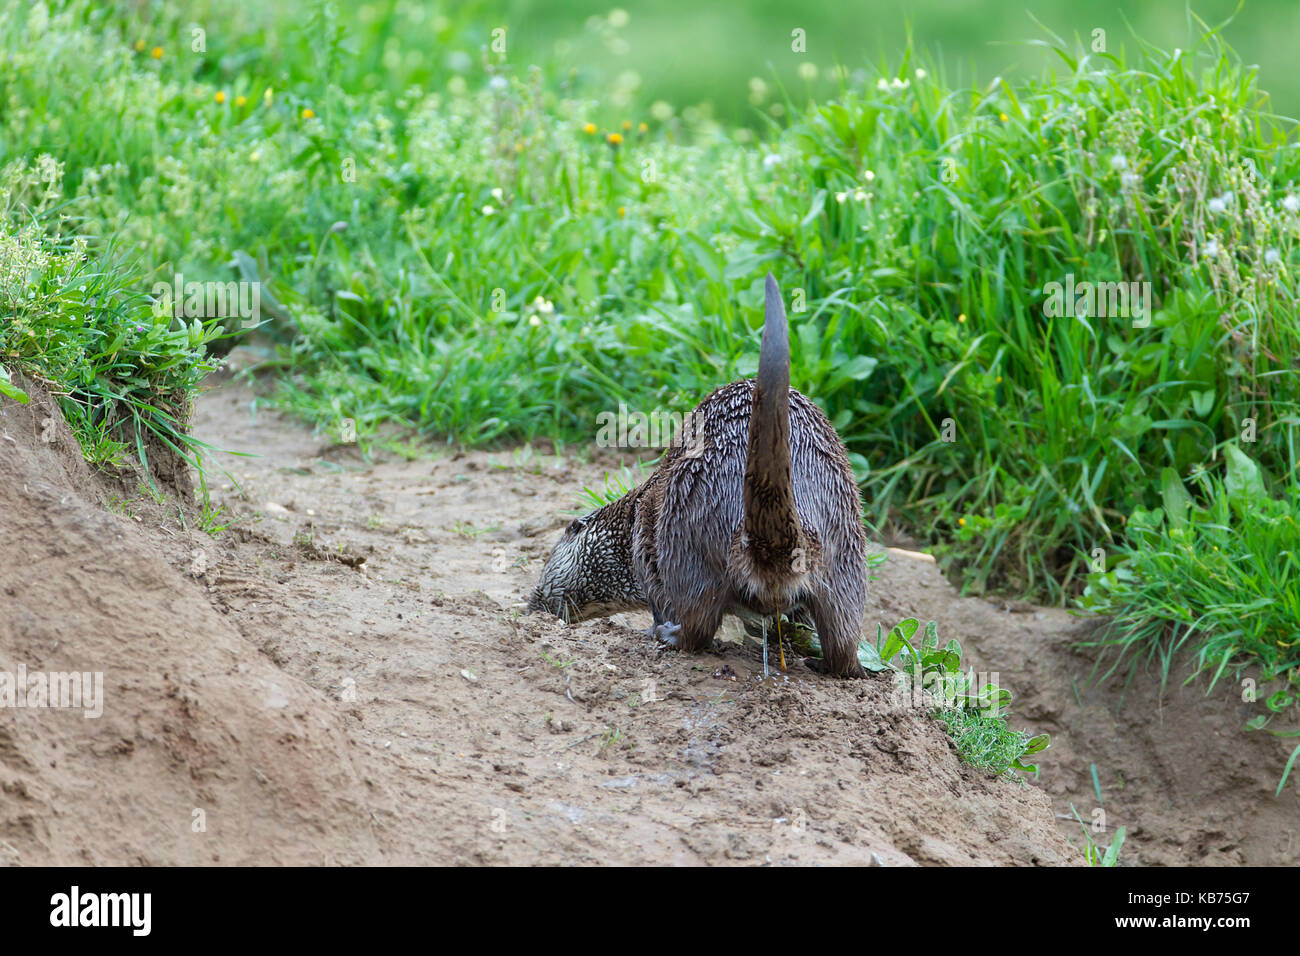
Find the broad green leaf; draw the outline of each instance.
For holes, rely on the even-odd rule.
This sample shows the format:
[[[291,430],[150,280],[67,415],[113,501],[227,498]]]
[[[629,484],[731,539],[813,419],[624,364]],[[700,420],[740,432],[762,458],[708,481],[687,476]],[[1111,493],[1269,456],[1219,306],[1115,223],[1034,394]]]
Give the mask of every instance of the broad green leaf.
[[[723,271],[724,278],[729,281],[733,281],[744,278],[752,274],[764,261],[768,260],[771,256],[754,252],[748,244],[735,252],[727,263]]]
[[[682,234],[682,246],[691,256],[710,281],[716,283],[720,281],[725,263],[722,255],[705,241],[693,233]]]
[[[816,216],[820,214],[824,207],[827,193],[826,189],[819,189],[815,195],[810,209],[800,223],[801,227],[806,227]]]
[[[858,650],[859,661],[865,669],[874,672],[890,670],[890,665],[883,661],[878,651],[870,642],[864,641],[859,643]]]
[[[1267,497],[1262,471],[1252,459],[1235,446],[1229,445],[1224,448],[1227,468],[1225,486],[1231,502],[1240,514],[1256,503]]]
[[[0,366],[0,394],[10,398],[22,404],[28,404],[29,399],[26,393],[21,389],[13,384],[9,372],[4,366]]]
[[[1170,467],[1165,467],[1161,473],[1161,486],[1164,508],[1172,528],[1186,528],[1188,512],[1192,504],[1192,499],[1186,490],[1176,471]]]
[[[840,365],[835,367],[827,382],[828,388],[832,389],[841,386],[848,381],[862,381],[868,379],[879,363],[875,357],[859,355]]]
[[[1117,861],[1118,855],[1126,837],[1126,826],[1120,826],[1116,831],[1115,835],[1111,843],[1106,852],[1101,864],[1104,867],[1114,867]]]

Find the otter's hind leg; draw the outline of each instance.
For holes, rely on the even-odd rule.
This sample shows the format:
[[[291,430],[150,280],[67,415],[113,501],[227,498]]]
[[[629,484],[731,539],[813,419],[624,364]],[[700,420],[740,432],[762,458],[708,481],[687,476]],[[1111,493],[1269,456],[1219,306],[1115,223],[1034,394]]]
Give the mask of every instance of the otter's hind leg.
[[[865,586],[860,575],[842,575],[839,588],[822,587],[808,602],[822,649],[823,659],[815,669],[837,676],[858,678],[867,676],[857,656],[863,610],[865,606]]]

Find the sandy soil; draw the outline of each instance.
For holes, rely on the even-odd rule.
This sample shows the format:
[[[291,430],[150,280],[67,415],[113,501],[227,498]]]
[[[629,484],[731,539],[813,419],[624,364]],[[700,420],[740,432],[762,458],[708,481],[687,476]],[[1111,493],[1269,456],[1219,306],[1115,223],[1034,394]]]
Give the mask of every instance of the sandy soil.
[[[930,618],[1016,694],[1016,723],[1054,734],[1037,786],[1026,786],[962,766],[942,728],[895,697],[889,682],[822,679],[799,665],[765,683],[760,653],[731,626],[717,652],[696,657],[658,650],[638,614],[567,627],[550,617],[522,615],[522,600],[584,484],[598,484],[618,460],[579,461],[531,449],[374,460],[272,413],[245,383],[223,381],[198,402],[192,431],[214,446],[259,457],[221,456],[215,497],[226,509],[230,530],[209,537],[171,499],[158,506],[136,488],[92,477],[63,429],[54,443],[39,440],[45,411],[4,402],[0,439],[14,454],[0,462],[0,602],[0,668],[105,671],[105,716],[96,720],[57,710],[0,711],[0,859],[25,863],[696,863],[1077,864],[1081,830],[1068,817],[1071,803],[1090,821],[1099,806],[1090,769],[1095,763],[1108,827],[1127,825],[1126,863],[1289,863],[1300,853],[1289,837],[1300,803],[1296,789],[1271,796],[1288,751],[1280,740],[1239,729],[1251,708],[1192,689],[1157,702],[1148,681],[1135,681],[1119,714],[1116,689],[1082,689],[1091,663],[1068,648],[1088,627],[1065,612],[958,598],[930,563],[894,556],[871,584],[868,623]]]

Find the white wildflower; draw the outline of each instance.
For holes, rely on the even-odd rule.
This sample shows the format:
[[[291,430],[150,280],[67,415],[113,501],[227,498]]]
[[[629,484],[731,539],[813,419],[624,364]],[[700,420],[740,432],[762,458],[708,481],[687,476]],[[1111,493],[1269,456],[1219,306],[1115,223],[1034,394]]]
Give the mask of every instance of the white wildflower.
[[[1216,214],[1222,214],[1227,208],[1234,198],[1230,190],[1219,196],[1210,199],[1207,205],[1210,212]]]

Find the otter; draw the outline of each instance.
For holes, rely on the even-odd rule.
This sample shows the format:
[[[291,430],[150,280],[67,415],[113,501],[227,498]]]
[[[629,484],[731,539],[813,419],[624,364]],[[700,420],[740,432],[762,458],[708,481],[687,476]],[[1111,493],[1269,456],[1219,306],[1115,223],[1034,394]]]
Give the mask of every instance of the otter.
[[[709,648],[725,613],[768,621],[782,613],[817,630],[824,658],[806,662],[816,670],[843,678],[866,676],[856,654],[865,602],[865,542],[861,498],[843,443],[820,408],[790,385],[789,333],[784,305],[774,276],[766,276],[765,316],[757,379],[734,382],[716,389],[689,414],[650,478],[618,500],[572,521],[550,554],[527,604],[528,611],[548,611],[568,623],[649,606],[654,622],[651,632],[663,643],[691,653]]]

